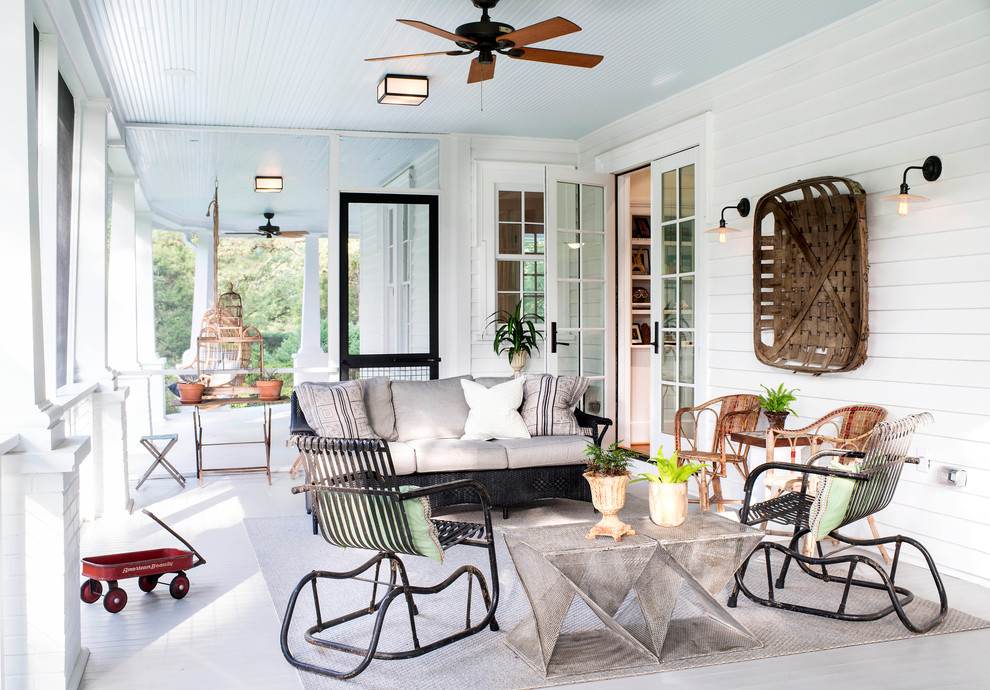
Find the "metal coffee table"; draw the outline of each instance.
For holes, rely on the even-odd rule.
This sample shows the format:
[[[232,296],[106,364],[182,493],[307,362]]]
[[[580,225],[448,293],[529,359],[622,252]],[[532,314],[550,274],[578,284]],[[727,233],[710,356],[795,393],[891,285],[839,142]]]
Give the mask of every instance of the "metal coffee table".
[[[504,539],[533,612],[506,636],[506,644],[544,677],[567,675],[606,669],[646,665],[733,649],[760,646],[760,642],[730,615],[726,608],[714,598],[730,580],[739,566],[762,539],[764,531],[707,512],[688,515],[686,522],[677,528],[659,528],[647,518],[628,520],[637,533],[617,543],[611,539],[586,540],[590,522],[504,531]],[[604,626],[567,625],[568,613],[580,618],[581,605],[572,606],[577,595]],[[689,616],[673,618],[678,600]]]

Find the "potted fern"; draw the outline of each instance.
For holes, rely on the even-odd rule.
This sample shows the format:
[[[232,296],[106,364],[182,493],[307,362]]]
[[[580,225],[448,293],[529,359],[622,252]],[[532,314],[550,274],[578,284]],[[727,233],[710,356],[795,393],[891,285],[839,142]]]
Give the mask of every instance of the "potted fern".
[[[649,481],[649,500],[650,520],[661,527],[677,527],[685,521],[688,503],[687,486],[688,479],[704,467],[704,465],[687,463],[678,467],[676,450],[669,458],[664,456],[662,445],[653,459],[657,473],[644,472],[633,478],[630,482]]]
[[[518,376],[532,352],[540,350],[536,341],[544,336],[535,328],[534,320],[539,320],[538,316],[531,314],[522,314],[522,301],[518,301],[513,312],[498,310],[491,315],[487,326],[495,326],[494,341],[494,350],[497,355],[507,353],[509,357],[509,363],[514,372],[514,377]]]
[[[590,540],[600,535],[613,537],[615,541],[621,541],[624,534],[634,535],[636,531],[617,517],[617,513],[624,506],[626,485],[630,477],[627,467],[628,462],[636,456],[632,451],[619,446],[618,441],[605,448],[590,443],[584,452],[587,457],[587,466],[584,475],[591,488],[593,506],[604,515],[600,522],[593,527],[587,536]]]
[[[763,410],[768,422],[769,427],[775,429],[782,429],[787,415],[792,413],[797,418],[797,414],[791,409],[790,404],[796,400],[794,393],[800,389],[785,389],[782,382],[775,390],[761,384],[766,394],[758,396],[757,401],[759,405]]]

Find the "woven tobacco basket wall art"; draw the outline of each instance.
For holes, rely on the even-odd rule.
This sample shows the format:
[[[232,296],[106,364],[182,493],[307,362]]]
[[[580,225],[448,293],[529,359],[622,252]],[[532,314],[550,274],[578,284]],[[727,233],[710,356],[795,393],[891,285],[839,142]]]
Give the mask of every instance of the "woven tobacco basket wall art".
[[[865,194],[860,184],[847,178],[825,176],[789,184],[767,193],[756,203],[753,234],[754,282],[754,346],[757,359],[767,365],[788,370],[815,374],[850,371],[862,365],[866,359],[868,330],[867,255],[867,236]]]

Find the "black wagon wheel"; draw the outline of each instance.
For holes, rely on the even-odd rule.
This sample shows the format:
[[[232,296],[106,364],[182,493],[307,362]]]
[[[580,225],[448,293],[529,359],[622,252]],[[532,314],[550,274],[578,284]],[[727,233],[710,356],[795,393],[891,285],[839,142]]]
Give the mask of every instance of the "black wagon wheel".
[[[103,590],[102,584],[100,581],[93,579],[88,579],[81,587],[80,594],[81,600],[87,604],[91,604],[98,600]]]
[[[170,584],[169,589],[170,594],[173,598],[178,599],[185,597],[188,592],[190,583],[189,579],[183,571],[179,571]]]
[[[138,581],[139,587],[143,592],[150,592],[156,587],[160,576],[156,575],[152,575],[150,576],[141,576]]]
[[[126,591],[119,587],[110,589],[104,597],[104,608],[111,613],[116,613],[120,611],[125,607],[127,600],[127,596]]]

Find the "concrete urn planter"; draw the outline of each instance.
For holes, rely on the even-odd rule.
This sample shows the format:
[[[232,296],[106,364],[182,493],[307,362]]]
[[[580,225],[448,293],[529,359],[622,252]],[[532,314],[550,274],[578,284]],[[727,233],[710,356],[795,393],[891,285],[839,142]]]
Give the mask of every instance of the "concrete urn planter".
[[[524,351],[519,351],[510,356],[509,361],[510,367],[514,370],[513,379],[519,376],[527,361],[528,357],[527,353]]]
[[[685,521],[688,505],[687,482],[669,483],[651,482],[649,486],[649,508],[651,521],[662,527],[675,527],[680,525]]]
[[[600,522],[593,527],[585,538],[592,539],[600,535],[613,537],[614,541],[622,541],[622,535],[636,535],[630,525],[623,523],[617,516],[617,512],[624,507],[626,487],[630,475],[628,471],[621,475],[611,476],[602,476],[588,472],[583,475],[588,481],[590,485],[594,507],[601,512],[603,516]]]

